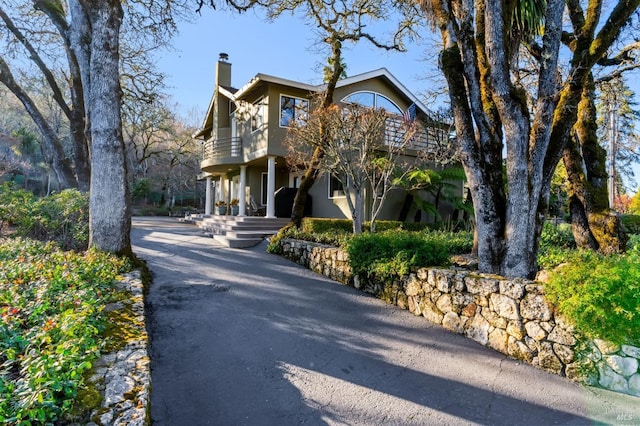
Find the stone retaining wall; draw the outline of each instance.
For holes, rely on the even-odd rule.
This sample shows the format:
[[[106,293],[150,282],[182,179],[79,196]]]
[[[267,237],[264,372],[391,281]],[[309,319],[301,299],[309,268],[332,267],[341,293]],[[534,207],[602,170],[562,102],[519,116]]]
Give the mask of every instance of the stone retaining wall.
[[[131,293],[131,299],[109,305],[104,310],[109,311],[126,310],[127,317],[131,317],[132,321],[130,332],[131,336],[121,349],[101,356],[94,365],[93,375],[89,381],[101,393],[101,407],[91,412],[91,422],[87,425],[117,426],[115,425],[140,426],[150,424],[150,417],[148,412],[150,391],[150,369],[148,353],[148,343],[145,324],[144,307],[143,284],[140,278],[140,271],[136,270],[124,276],[119,283],[123,289]]]
[[[418,315],[449,330],[463,335],[509,356],[571,379],[623,393],[640,396],[640,348],[626,345],[619,346],[596,340],[587,344],[586,356],[576,360],[577,343],[573,328],[545,299],[543,285],[534,281],[519,279],[508,280],[498,276],[459,269],[419,268],[416,272],[390,283],[353,276],[348,260],[348,254],[337,248],[298,240],[282,239],[279,243],[285,257],[341,283],[355,287]]]

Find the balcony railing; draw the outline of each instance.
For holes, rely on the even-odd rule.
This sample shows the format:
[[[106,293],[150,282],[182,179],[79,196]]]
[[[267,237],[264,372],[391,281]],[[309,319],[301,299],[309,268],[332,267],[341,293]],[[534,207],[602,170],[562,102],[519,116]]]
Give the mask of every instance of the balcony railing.
[[[237,159],[241,158],[242,154],[242,137],[229,137],[227,138],[211,139],[206,141],[203,145],[203,160],[214,160]]]
[[[385,143],[396,147],[401,146],[407,149],[425,152],[430,152],[435,150],[438,144],[438,140],[449,138],[446,131],[441,128],[433,127],[428,127],[420,125],[415,129],[409,130],[406,124],[403,121],[401,116],[387,118],[385,125]],[[407,135],[408,130],[411,134]]]

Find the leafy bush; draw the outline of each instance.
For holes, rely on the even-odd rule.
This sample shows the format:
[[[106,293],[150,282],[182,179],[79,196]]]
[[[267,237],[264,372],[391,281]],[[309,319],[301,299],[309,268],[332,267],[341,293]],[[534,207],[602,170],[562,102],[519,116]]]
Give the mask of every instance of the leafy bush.
[[[569,262],[575,255],[576,246],[570,224],[566,223],[555,225],[552,222],[545,223],[541,234],[538,258],[538,265],[543,269],[551,269],[563,263]]]
[[[16,226],[24,222],[25,220],[30,218],[31,208],[35,199],[34,194],[21,188],[16,188],[10,183],[4,183],[0,188],[0,233],[6,225]]]
[[[556,225],[550,222],[545,222],[540,238],[540,248],[545,249],[549,247],[554,247],[568,249],[575,249],[576,245],[571,226],[569,223],[563,223]]]
[[[35,202],[32,209],[32,222],[30,228],[23,230],[22,235],[42,241],[54,241],[65,250],[84,250],[88,247],[89,231],[89,201],[88,196],[75,189],[66,189],[62,191],[40,199]]]
[[[71,410],[79,390],[83,385],[83,373],[89,369],[100,352],[99,334],[105,327],[104,305],[114,300],[117,296],[114,280],[127,266],[125,262],[110,255],[91,250],[82,254],[62,251],[53,244],[21,239],[3,239],[0,243],[0,423],[9,424],[54,423]]]
[[[164,205],[160,206],[145,206],[138,209],[134,209],[134,215],[139,216],[165,216],[169,215],[169,208]]]
[[[640,343],[640,266],[640,240],[636,239],[626,255],[605,256],[589,251],[576,251],[569,263],[552,272],[550,280],[545,286],[548,297],[557,305],[558,309],[574,323],[577,331],[590,338],[605,338],[616,343]]]
[[[89,203],[88,196],[74,189],[67,189],[42,198],[36,198],[31,192],[21,189],[17,189],[5,184],[0,189],[0,221],[12,225],[15,229],[15,235],[43,241],[54,241],[62,248],[66,250],[83,250],[87,248],[89,233]]]
[[[280,254],[281,252],[279,245],[279,241],[283,238],[288,238],[301,240],[336,246],[344,246],[346,242],[353,234],[350,232],[345,232],[341,231],[335,232],[313,233],[303,230],[305,229],[299,230],[293,226],[285,228],[283,228],[277,235],[270,238],[267,248],[267,252],[274,254]]]
[[[640,235],[640,215],[623,215],[621,219],[622,219],[622,223],[627,233],[629,234]]]
[[[374,275],[380,278],[390,278],[397,275],[407,274],[412,268],[439,265],[446,265],[449,260],[448,248],[440,238],[428,238],[428,234],[420,234],[403,231],[387,231],[373,234],[367,233],[355,236],[347,242],[346,247],[354,274],[365,275],[369,276]]]
[[[303,218],[301,229],[305,232],[311,234],[344,233],[353,233],[353,227],[352,220],[348,219],[307,218]],[[379,220],[375,222],[376,232],[381,232],[389,230],[398,230],[400,229],[414,231],[420,231],[425,229],[429,229],[431,225],[424,223],[418,223],[404,222],[389,220]],[[370,222],[364,222],[363,227],[365,232],[370,231]]]

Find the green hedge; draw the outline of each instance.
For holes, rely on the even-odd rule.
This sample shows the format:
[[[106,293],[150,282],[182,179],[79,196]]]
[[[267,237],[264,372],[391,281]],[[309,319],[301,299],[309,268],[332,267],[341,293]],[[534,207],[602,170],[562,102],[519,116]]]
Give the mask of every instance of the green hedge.
[[[353,233],[353,227],[352,220],[348,219],[309,218],[303,218],[301,230],[307,233],[316,233],[320,234],[327,233],[334,233],[338,232]],[[400,229],[414,231],[429,229],[430,225],[423,223],[418,223],[404,222],[389,220],[378,220],[376,223],[376,232],[381,232],[389,230],[398,230]],[[363,227],[365,232],[370,231],[370,222],[364,222]]]
[[[355,236],[347,242],[346,249],[349,255],[351,267],[354,274],[370,276],[375,276],[379,278],[391,278],[409,273],[413,268],[438,265],[443,266],[448,264],[450,254],[447,246],[440,238],[429,238],[422,234],[396,230],[377,233],[366,233]]]

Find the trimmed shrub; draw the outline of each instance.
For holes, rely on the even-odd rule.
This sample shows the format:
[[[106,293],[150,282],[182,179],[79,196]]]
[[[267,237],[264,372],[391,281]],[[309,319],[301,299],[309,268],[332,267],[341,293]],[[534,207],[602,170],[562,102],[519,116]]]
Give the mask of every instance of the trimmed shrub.
[[[311,218],[303,218],[301,228],[304,232],[321,234],[326,233],[353,233],[353,227],[352,220],[348,219]],[[421,231],[426,229],[430,229],[431,225],[424,223],[403,222],[390,220],[379,220],[375,222],[376,232],[383,232],[389,230],[398,230]],[[364,232],[370,231],[370,222],[364,222],[363,227]]]
[[[312,218],[308,217],[302,219],[301,229],[303,232],[311,234],[336,233],[352,233],[353,227],[352,220],[346,219]]]
[[[461,231],[457,232],[443,231],[433,231],[426,229],[420,234],[425,236],[423,237],[432,241],[436,241],[445,248],[449,255],[460,254],[467,254],[471,252],[473,247],[473,232]]]
[[[373,276],[380,278],[388,278],[409,273],[413,268],[440,265],[446,265],[449,261],[448,247],[438,238],[432,239],[427,238],[423,235],[404,231],[388,231],[374,234],[367,233],[355,236],[348,241],[345,247],[349,255],[351,266],[354,274]]]

